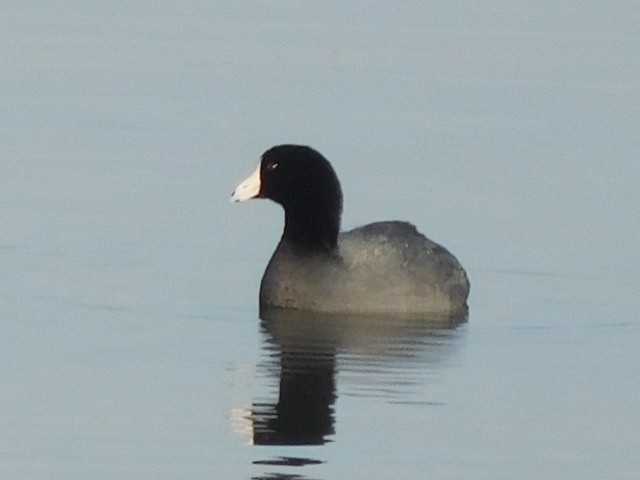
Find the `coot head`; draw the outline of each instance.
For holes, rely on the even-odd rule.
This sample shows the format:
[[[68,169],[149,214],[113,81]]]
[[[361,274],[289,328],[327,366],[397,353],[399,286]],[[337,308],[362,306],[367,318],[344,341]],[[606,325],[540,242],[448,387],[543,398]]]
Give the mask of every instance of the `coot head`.
[[[262,156],[259,164],[255,171],[234,190],[231,199],[234,203],[254,198],[265,198],[273,200],[285,209],[285,226],[281,243],[290,245],[293,250],[301,253],[316,252],[330,252],[336,248],[342,209],[342,193],[336,173],[330,164],[320,153],[309,147],[296,145],[280,145],[267,150]]]

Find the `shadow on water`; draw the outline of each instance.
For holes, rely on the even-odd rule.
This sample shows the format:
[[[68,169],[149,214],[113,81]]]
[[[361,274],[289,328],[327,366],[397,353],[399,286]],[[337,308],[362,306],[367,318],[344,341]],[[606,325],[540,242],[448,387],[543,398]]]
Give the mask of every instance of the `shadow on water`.
[[[413,318],[354,315],[345,316],[273,309],[262,309],[260,327],[263,338],[264,361],[261,366],[269,378],[276,379],[278,391],[277,399],[254,400],[249,417],[254,445],[321,445],[333,440],[336,430],[334,405],[337,397],[336,373],[366,377],[372,380],[348,395],[378,396],[386,398],[390,404],[403,402],[399,378],[405,372],[414,369],[429,370],[451,354],[462,336],[461,330],[456,328],[467,321],[467,311],[455,316],[443,316],[417,319]],[[303,466],[323,462],[313,459],[287,456],[255,461],[255,465],[290,466]],[[265,478],[292,478],[276,474]]]

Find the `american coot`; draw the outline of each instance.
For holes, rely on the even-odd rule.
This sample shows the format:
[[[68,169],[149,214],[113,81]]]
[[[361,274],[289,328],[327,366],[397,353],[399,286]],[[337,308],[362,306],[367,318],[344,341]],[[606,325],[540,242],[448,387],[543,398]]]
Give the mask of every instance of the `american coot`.
[[[443,247],[425,237],[412,224],[400,221],[377,222],[339,233],[342,204],[341,188],[333,167],[320,153],[307,146],[281,145],[265,151],[256,170],[233,191],[230,201],[238,202],[254,198],[268,198],[283,206],[285,214],[284,232],[263,276],[260,289],[260,306],[334,313],[424,314],[457,313],[467,309],[466,302],[469,292],[469,283],[464,269],[455,257]]]

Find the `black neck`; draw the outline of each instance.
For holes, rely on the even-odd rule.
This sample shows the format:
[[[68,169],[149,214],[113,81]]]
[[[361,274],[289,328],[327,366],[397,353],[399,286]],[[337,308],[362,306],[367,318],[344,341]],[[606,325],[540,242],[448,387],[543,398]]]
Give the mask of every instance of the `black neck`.
[[[340,209],[333,206],[326,208],[322,205],[317,205],[316,208],[303,210],[291,205],[285,208],[285,224],[282,241],[287,243],[296,251],[300,253],[330,253],[337,248],[337,238],[340,226]]]

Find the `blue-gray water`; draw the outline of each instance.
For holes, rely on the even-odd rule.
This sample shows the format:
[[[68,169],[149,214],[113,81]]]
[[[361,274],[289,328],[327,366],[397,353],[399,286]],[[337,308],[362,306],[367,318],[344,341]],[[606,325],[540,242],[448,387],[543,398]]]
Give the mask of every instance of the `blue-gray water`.
[[[640,11],[634,1],[602,3],[591,1],[572,4],[552,2],[316,2],[129,2],[8,2],[0,16],[0,477],[14,479],[226,478],[376,479],[399,478],[482,479],[637,479],[640,475],[640,365],[635,359],[640,341],[639,287],[640,180]],[[333,162],[345,190],[344,228],[380,219],[406,219],[454,252],[468,269],[472,285],[468,323],[447,326],[393,321],[259,322],[256,302],[260,276],[281,231],[282,214],[275,205],[259,201],[233,206],[227,201],[233,187],[253,169],[262,150],[281,142],[312,144]]]

